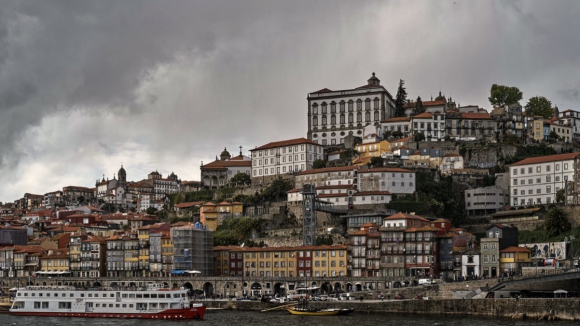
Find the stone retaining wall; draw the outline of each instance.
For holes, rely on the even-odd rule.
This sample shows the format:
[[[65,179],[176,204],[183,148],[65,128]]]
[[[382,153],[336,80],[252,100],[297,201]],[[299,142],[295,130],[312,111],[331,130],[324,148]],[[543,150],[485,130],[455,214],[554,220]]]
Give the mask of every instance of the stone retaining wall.
[[[580,299],[575,298],[561,299],[541,299],[474,299],[468,300],[464,299],[420,300],[390,300],[369,302],[368,300],[361,302],[357,300],[351,301],[311,302],[311,307],[326,307],[330,305],[337,308],[355,308],[356,312],[379,313],[404,313],[450,315],[469,315],[503,317],[508,317],[516,319],[547,319],[580,320]],[[257,311],[274,307],[274,304],[251,301],[206,301],[209,308],[222,308],[236,310],[252,310]]]

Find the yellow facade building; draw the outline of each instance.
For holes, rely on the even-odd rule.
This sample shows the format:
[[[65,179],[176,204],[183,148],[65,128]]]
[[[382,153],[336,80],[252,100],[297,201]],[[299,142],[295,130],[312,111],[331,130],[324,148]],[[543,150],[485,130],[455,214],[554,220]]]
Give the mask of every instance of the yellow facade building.
[[[361,166],[369,162],[371,157],[380,157],[384,154],[388,154],[392,153],[392,147],[391,143],[386,140],[375,140],[377,141],[364,142],[355,146],[355,148],[358,153],[358,157],[353,160],[353,165]],[[364,140],[367,141],[367,139]]]
[[[203,226],[208,230],[215,231],[219,225],[218,220],[218,209],[216,204],[212,202],[207,202],[202,205],[200,211],[200,221]]]
[[[518,247],[512,246],[507,248],[500,251],[500,271],[508,273],[511,272],[515,272],[518,276],[522,270],[522,267],[531,267],[533,264],[531,258],[531,254],[530,250],[524,247]]]
[[[40,271],[36,272],[36,274],[54,275],[63,275],[67,276],[70,272],[69,265],[69,249],[52,249],[40,255],[39,259],[40,263]]]

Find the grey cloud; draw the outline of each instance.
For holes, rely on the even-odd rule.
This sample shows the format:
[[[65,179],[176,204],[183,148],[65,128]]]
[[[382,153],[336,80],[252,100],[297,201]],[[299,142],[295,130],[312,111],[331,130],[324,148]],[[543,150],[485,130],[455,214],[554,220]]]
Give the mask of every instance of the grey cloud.
[[[94,180],[103,173],[112,174],[123,161],[132,176],[146,175],[150,169],[173,170],[186,180],[198,177],[200,161],[208,162],[226,146],[235,153],[241,144],[245,151],[269,141],[304,136],[306,131],[306,93],[322,88],[343,89],[362,85],[374,70],[390,93],[395,94],[398,80],[405,79],[410,98],[436,96],[439,90],[463,104],[476,104],[488,109],[487,97],[491,83],[519,86],[525,99],[538,94],[564,101],[560,107],[574,108],[579,94],[570,85],[577,83],[580,43],[577,39],[579,8],[578,2],[504,1],[457,2],[407,1],[173,1],[19,1],[3,1],[0,14],[0,182],[9,182],[24,187],[0,191],[0,200],[15,199],[25,187],[37,187],[39,192],[52,190],[26,179],[25,174],[46,172],[35,165],[44,161],[59,178],[51,180],[50,185]]]

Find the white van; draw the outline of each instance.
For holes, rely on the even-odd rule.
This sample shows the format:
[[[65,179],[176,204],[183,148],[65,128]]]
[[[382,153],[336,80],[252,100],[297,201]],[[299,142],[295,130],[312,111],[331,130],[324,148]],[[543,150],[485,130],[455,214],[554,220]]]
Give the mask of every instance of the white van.
[[[429,279],[419,279],[418,282],[419,285],[431,285],[433,282]]]

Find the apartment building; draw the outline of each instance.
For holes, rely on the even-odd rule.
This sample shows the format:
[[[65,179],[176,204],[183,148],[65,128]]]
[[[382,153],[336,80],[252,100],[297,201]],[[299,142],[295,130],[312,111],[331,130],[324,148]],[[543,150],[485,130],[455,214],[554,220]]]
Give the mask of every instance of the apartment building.
[[[310,140],[302,138],[273,142],[261,146],[251,150],[252,155],[252,184],[267,184],[279,176],[312,169],[313,162],[318,159],[323,159],[323,146]]]
[[[509,191],[498,186],[492,186],[490,187],[483,187],[465,190],[464,194],[465,202],[465,209],[468,216],[490,215],[495,213],[500,210],[505,209],[509,204]]]
[[[568,183],[565,196],[567,201],[573,202],[577,200],[577,192],[574,181],[578,180],[578,172],[575,168],[578,164],[578,159],[580,153],[567,153],[538,157],[528,158],[510,165],[510,186],[511,184],[510,202],[512,206],[521,206],[541,204],[548,204],[556,202],[556,193]]]

